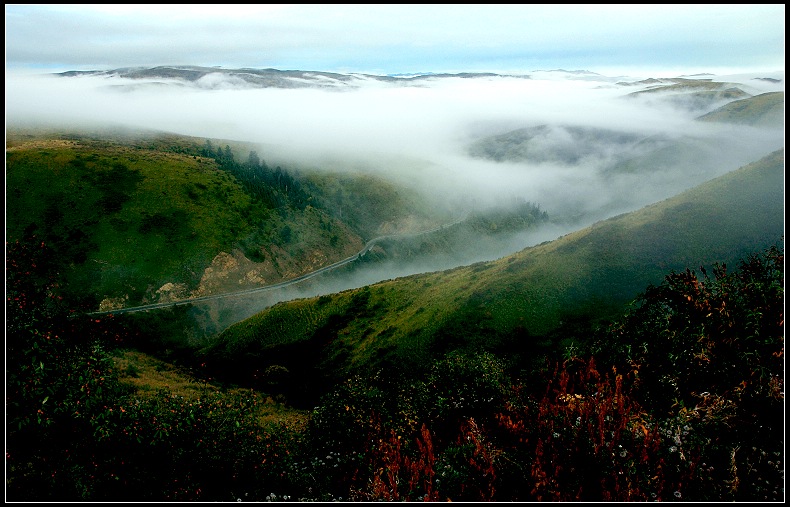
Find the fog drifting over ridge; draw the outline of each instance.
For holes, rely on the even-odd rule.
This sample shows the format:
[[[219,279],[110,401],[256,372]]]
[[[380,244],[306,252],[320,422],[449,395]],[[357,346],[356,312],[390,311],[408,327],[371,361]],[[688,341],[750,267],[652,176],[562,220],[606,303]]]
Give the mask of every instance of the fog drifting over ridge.
[[[783,146],[784,130],[696,122],[699,112],[626,96],[652,85],[636,84],[637,79],[562,72],[536,72],[528,77],[445,77],[398,83],[357,78],[354,87],[302,88],[250,88],[238,79],[215,73],[192,82],[156,78],[141,79],[101,76],[63,77],[8,73],[6,79],[6,127],[41,122],[63,126],[121,125],[207,138],[261,143],[260,157],[269,163],[292,164],[335,170],[363,168],[416,188],[441,201],[487,206],[515,196],[538,204],[552,216],[581,216],[575,226],[650,204],[753,161]],[[571,164],[558,161],[495,161],[468,155],[469,145],[480,138],[538,125],[567,125],[623,132],[644,138],[713,140],[702,158],[632,174],[604,174],[618,154],[618,146],[603,147]],[[697,76],[719,82],[736,83],[741,90],[751,95],[784,90],[784,72],[757,75]]]

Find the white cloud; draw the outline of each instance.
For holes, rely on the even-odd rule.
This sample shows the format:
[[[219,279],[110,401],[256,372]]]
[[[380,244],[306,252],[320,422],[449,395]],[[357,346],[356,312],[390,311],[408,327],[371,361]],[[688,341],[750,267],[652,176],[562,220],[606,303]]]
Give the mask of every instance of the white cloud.
[[[396,86],[368,80],[360,88],[343,91],[316,89],[249,89],[219,74],[209,74],[196,83],[164,86],[165,80],[136,80],[102,77],[54,78],[12,73],[6,78],[6,121],[10,127],[24,120],[46,120],[68,125],[116,123],[214,139],[228,139],[260,143],[267,148],[258,153],[265,159],[336,169],[362,167],[429,192],[444,201],[492,204],[515,195],[539,204],[553,215],[571,208],[597,219],[615,209],[642,206],[749,162],[783,145],[783,132],[753,135],[751,129],[718,128],[692,121],[696,113],[623,98],[635,88],[614,85],[603,76],[600,81],[556,79],[556,73],[551,80],[511,78],[448,78],[423,81],[419,86]],[[719,138],[718,149],[706,159],[639,175],[605,179],[601,173],[621,148],[604,145],[574,161],[495,162],[468,156],[468,144],[481,137],[544,124],[599,128],[643,136]],[[774,83],[744,75],[727,77],[741,80],[749,93],[784,89],[783,81]],[[568,142],[565,131],[555,130],[551,138],[554,145]]]

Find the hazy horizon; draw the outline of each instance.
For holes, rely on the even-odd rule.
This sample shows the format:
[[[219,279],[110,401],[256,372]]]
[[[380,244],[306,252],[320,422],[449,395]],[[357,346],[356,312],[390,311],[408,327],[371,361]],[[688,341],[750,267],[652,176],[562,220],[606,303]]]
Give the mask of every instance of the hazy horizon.
[[[186,65],[263,68],[368,73],[380,75],[437,72],[475,72],[526,73],[541,69],[587,70],[607,75],[639,75],[659,77],[688,74],[784,71],[784,4],[703,4],[493,5],[471,4],[447,5],[311,5],[167,4],[41,5],[7,4],[5,8],[6,44],[6,69],[34,69],[47,71],[92,70],[134,66]]]

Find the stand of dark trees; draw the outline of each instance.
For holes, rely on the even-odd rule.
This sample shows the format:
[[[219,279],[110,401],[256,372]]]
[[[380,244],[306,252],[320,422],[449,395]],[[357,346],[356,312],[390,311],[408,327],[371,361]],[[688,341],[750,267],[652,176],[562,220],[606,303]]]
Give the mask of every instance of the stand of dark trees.
[[[273,170],[258,155],[256,151],[251,151],[246,161],[242,162],[237,161],[230,146],[226,145],[224,149],[219,146],[215,149],[210,140],[207,140],[200,155],[216,160],[220,167],[234,175],[250,195],[264,203],[267,208],[279,208],[285,206],[289,206],[299,209],[304,209],[310,201],[310,197],[297,180],[286,170],[277,165]]]

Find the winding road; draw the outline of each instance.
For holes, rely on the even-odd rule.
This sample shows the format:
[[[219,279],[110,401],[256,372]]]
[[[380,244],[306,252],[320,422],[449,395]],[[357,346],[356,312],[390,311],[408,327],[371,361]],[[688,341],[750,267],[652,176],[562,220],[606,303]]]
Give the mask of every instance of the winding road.
[[[109,310],[91,312],[87,314],[92,316],[129,313],[177,306],[225,298],[242,296],[284,288],[356,261],[369,252],[376,243],[389,239],[400,239],[424,235],[436,232],[458,224],[467,219],[467,215],[454,222],[429,229],[412,233],[395,234],[380,236],[368,241],[360,251],[353,255],[337,262],[291,279],[270,285],[237,291],[198,297],[179,300],[171,302],[155,303],[145,305]]]

